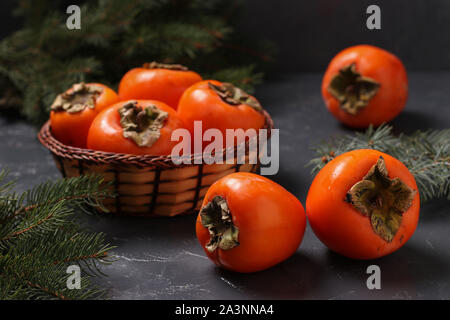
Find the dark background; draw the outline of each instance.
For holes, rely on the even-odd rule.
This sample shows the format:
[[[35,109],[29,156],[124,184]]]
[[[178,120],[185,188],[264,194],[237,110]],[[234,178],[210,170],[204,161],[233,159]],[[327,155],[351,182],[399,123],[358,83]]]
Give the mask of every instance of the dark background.
[[[445,0],[317,0],[242,0],[243,8],[239,12],[240,16],[237,30],[254,39],[268,40],[274,43],[278,52],[269,76],[279,73],[304,71],[311,72],[323,71],[334,54],[349,46],[363,43],[377,45],[399,56],[405,64],[408,70],[414,71],[433,70],[450,70],[450,44],[448,40],[450,28],[450,1]],[[2,0],[0,14],[0,39],[21,26],[21,21],[10,14],[15,5],[16,0]],[[366,25],[366,9],[371,3],[381,7],[381,30],[367,30]],[[82,1],[61,1],[61,9],[64,14],[67,5],[83,3]]]
[[[450,0],[386,0],[382,1],[366,0],[303,0],[299,1],[285,0],[246,0],[246,7],[241,22],[243,31],[255,37],[266,37],[278,45],[278,65],[280,71],[323,71],[334,54],[348,46],[364,43],[379,46],[399,56],[405,64],[408,70],[441,70],[450,68],[450,44],[448,40],[450,28]],[[381,30],[368,30],[366,26],[366,8],[373,3],[381,7]]]

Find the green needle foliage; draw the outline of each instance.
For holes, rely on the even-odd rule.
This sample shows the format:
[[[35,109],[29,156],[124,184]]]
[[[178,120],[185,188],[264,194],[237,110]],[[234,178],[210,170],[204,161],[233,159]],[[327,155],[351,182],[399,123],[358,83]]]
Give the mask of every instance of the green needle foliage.
[[[66,8],[60,1],[40,0],[20,0],[14,13],[24,20],[24,27],[0,42],[0,108],[17,110],[30,120],[39,123],[47,119],[49,108],[55,97],[76,82],[101,82],[115,88],[125,72],[146,62],[157,61],[165,63],[179,63],[199,72],[204,77],[231,82],[245,90],[251,90],[261,79],[262,74],[254,70],[271,59],[271,44],[251,44],[233,29],[240,6],[225,0],[107,0],[87,1],[81,7],[81,29],[68,30]]]
[[[318,156],[310,161],[306,166],[312,166],[312,173],[315,174],[327,163],[339,155],[348,151],[359,149],[375,149],[388,154],[396,158],[406,165],[410,171],[414,176],[420,192],[421,200],[425,202],[432,199],[445,197],[450,200],[450,129],[422,131],[418,131],[410,135],[401,134],[396,137],[392,132],[392,127],[388,125],[382,125],[376,129],[369,127],[365,133],[357,132],[353,134],[333,139],[325,143],[313,148]]]
[[[100,177],[88,176],[64,179],[53,182],[44,183],[20,195],[13,192],[14,182],[5,182],[7,176],[4,170],[0,172],[0,300],[9,299],[86,299],[101,298],[105,292],[92,284],[91,277],[102,273],[98,268],[98,262],[106,263],[111,262],[107,254],[113,247],[105,243],[105,236],[101,233],[89,233],[83,230],[77,222],[73,211],[78,208],[85,210],[92,207],[102,209],[101,200],[111,195]],[[82,272],[80,289],[68,289],[67,280],[70,274],[66,273],[67,267],[75,264],[79,266]]]

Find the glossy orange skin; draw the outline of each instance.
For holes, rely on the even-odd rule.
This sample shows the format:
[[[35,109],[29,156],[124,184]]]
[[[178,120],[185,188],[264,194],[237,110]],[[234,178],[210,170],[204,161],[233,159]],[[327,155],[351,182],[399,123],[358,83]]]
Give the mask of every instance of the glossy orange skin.
[[[204,207],[214,196],[219,195],[225,198],[232,216],[232,222],[239,230],[238,240],[240,244],[229,250],[216,249],[212,254],[204,246],[209,242],[210,236],[207,228],[203,226],[199,215],[196,224],[196,235],[207,255],[215,264],[229,270],[246,273],[259,271],[273,266],[288,258],[296,251],[302,240],[306,224],[306,216],[302,205],[297,198],[275,182],[256,174],[239,172],[231,174],[217,181],[209,188],[203,202]]]
[[[310,225],[317,237],[330,249],[344,256],[355,259],[373,259],[387,255],[397,250],[407,242],[414,232],[418,223],[420,203],[419,193],[414,177],[400,161],[382,152],[371,150],[362,149],[345,153],[330,161],[316,176],[309,190],[306,202],[306,211]],[[390,244],[374,233],[369,218],[360,213],[349,203],[344,200],[349,189],[364,177],[372,166],[376,163],[381,155],[384,159],[390,178],[398,177],[412,189],[417,191],[410,209],[404,211],[401,226]]]
[[[140,147],[131,139],[123,137],[123,129],[120,123],[120,115],[118,111],[127,101],[117,103],[100,113],[93,121],[89,131],[87,142],[87,148],[95,150],[110,152],[131,154],[142,155],[146,154],[151,155],[169,155],[172,149],[178,142],[172,142],[171,137],[172,131],[179,128],[183,128],[183,122],[178,117],[176,113],[173,109],[162,102],[151,100],[136,100],[139,106],[146,107],[153,105],[160,109],[169,113],[169,115],[160,131],[160,137],[151,147]]]
[[[118,93],[121,101],[132,99],[148,99],[162,101],[176,110],[178,105],[179,100],[184,91],[193,84],[202,80],[200,75],[192,71],[186,71],[158,69],[134,68],[127,72],[120,81]]]
[[[50,118],[52,132],[56,139],[66,145],[82,148],[86,148],[87,137],[90,125],[98,113],[118,101],[118,97],[114,90],[102,84],[96,83],[90,83],[86,85],[93,85],[100,86],[103,90],[96,100],[94,109],[88,108],[76,113],[70,113],[62,111],[54,112],[56,111],[51,111]],[[69,89],[70,92],[73,89]]]
[[[359,45],[345,49],[333,58],[328,67],[323,78],[322,85],[322,96],[329,111],[340,121],[348,126],[358,128],[365,128],[372,124],[377,127],[384,122],[388,122],[395,118],[403,109],[406,103],[408,95],[408,80],[405,68],[400,60],[394,55],[382,49],[368,45]],[[356,70],[363,76],[370,77],[381,85],[377,93],[369,102],[367,106],[356,115],[352,115],[341,109],[339,101],[328,92],[327,88],[331,80],[342,68],[351,64],[355,62]]]
[[[240,128],[244,130],[252,128],[256,130],[264,126],[265,120],[263,115],[248,105],[242,104],[234,106],[230,105],[222,100],[215,91],[209,88],[208,82],[218,85],[223,84],[215,80],[206,80],[197,83],[187,89],[181,98],[179,104],[177,111],[179,115],[185,122],[188,129],[193,133],[194,127],[194,121],[202,121],[202,126],[203,132],[211,128],[219,129],[225,135],[227,129],[236,129]]]

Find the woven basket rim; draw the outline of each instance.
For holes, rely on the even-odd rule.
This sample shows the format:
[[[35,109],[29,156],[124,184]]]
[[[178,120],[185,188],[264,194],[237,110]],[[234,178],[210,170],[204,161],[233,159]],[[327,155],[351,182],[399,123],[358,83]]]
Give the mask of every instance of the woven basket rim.
[[[178,168],[199,165],[194,162],[195,159],[202,158],[202,153],[194,154],[190,154],[190,164],[183,163],[179,164],[173,163],[170,155],[139,155],[108,152],[81,148],[65,145],[54,137],[50,129],[50,120],[47,120],[41,128],[37,136],[42,145],[48,149],[57,156],[69,160],[75,160],[89,162],[98,164],[121,165],[131,165],[139,167],[146,167],[151,166],[163,168]],[[274,127],[272,117],[264,110],[262,110],[265,119],[265,123],[262,129],[268,129],[267,139],[271,136],[271,131]],[[228,149],[224,148],[221,153],[226,153]],[[239,148],[236,145],[234,149]],[[247,140],[246,145],[249,145]]]

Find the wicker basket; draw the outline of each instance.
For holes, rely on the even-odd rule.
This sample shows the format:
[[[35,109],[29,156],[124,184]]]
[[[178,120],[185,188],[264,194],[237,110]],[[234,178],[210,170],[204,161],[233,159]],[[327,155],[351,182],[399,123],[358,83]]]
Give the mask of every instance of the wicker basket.
[[[257,172],[260,163],[254,164],[237,164],[236,157],[234,164],[187,164],[175,165],[169,156],[144,156],[104,152],[67,146],[55,139],[51,132],[49,120],[43,126],[38,134],[38,139],[52,154],[58,168],[64,177],[74,177],[82,174],[97,173],[102,175],[107,182],[111,181],[116,195],[115,199],[107,199],[104,204],[113,214],[152,217],[157,216],[172,216],[191,213],[198,210],[209,186],[217,180],[233,172]],[[264,111],[265,121],[265,129],[268,129],[268,138],[273,127],[273,123],[268,113]],[[248,148],[246,148],[246,160],[250,156]],[[190,159],[194,159],[197,155],[193,155]]]

